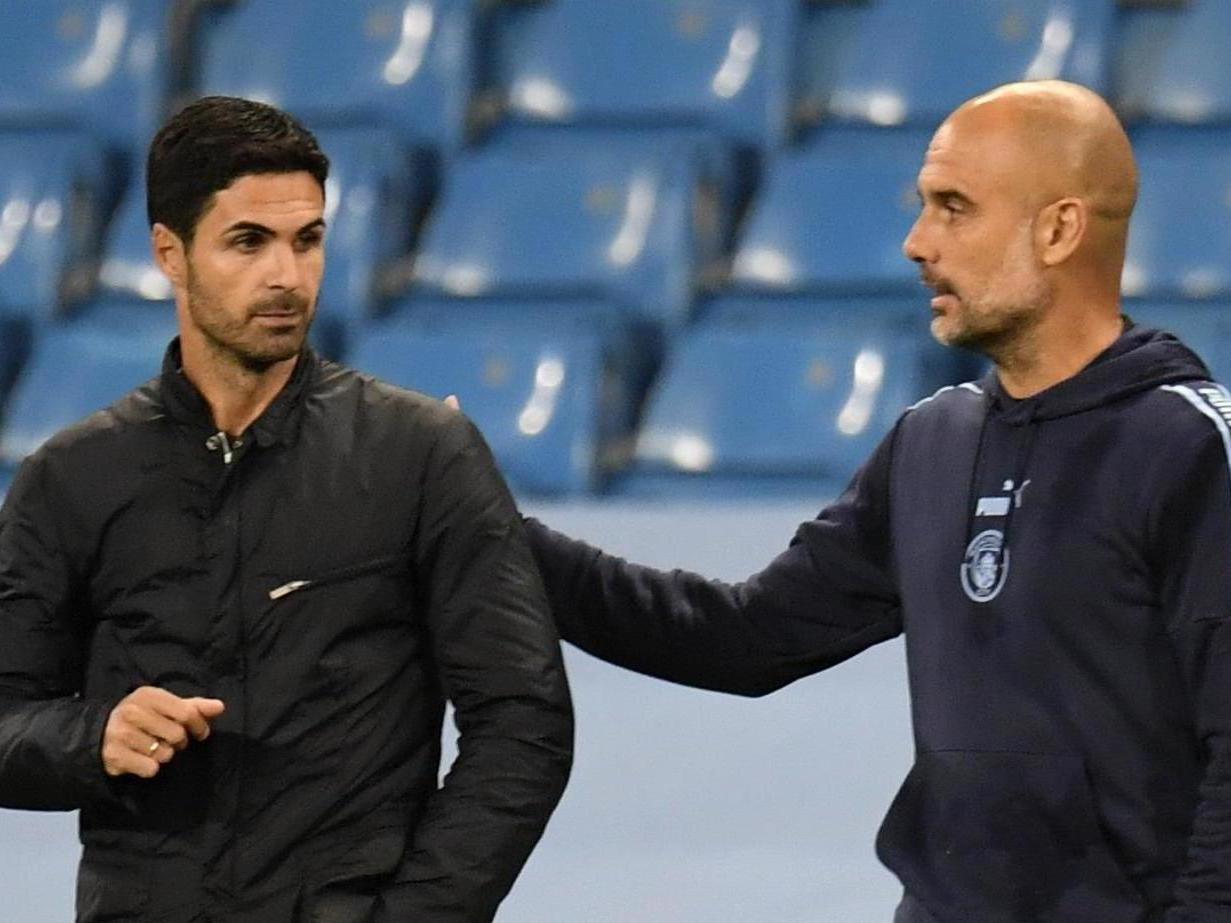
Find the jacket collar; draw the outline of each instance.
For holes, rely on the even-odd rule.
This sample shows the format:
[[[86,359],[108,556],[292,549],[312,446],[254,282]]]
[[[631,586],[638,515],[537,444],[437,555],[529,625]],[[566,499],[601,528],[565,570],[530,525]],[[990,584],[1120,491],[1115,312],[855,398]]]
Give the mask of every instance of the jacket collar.
[[[302,413],[303,401],[320,361],[312,349],[305,344],[290,378],[282,390],[249,429],[252,438],[263,448],[280,442],[291,444],[297,434]],[[169,345],[164,357],[160,379],[163,402],[169,415],[181,423],[213,430],[215,425],[207,402],[182,371],[182,360],[179,337],[175,337]]]

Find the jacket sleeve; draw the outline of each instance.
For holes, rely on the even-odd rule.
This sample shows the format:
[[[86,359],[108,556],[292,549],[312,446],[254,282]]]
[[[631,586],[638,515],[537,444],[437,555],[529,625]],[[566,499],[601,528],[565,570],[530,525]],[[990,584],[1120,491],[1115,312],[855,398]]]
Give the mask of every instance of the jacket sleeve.
[[[1164,916],[1165,923],[1211,923],[1231,919],[1231,479],[1228,472],[1228,447],[1212,425],[1204,429],[1198,446],[1173,444],[1166,453],[1170,470],[1167,489],[1161,490],[1153,529],[1161,599],[1176,660],[1184,674],[1192,709],[1191,719],[1204,764],[1185,865],[1176,887],[1176,905]]]
[[[459,754],[441,788],[429,800],[395,885],[382,894],[382,921],[402,923],[480,923],[491,920],[543,830],[564,789],[571,766],[573,727],[571,705],[557,636],[515,506],[478,431],[460,415],[450,412],[427,469],[417,553],[436,668],[454,710],[459,736]]]
[[[101,739],[113,703],[86,701],[80,697],[86,641],[74,616],[75,581],[52,520],[43,455],[28,460],[19,473],[0,512],[0,807],[48,810],[70,810],[101,803],[119,803],[101,761]]]
[[[800,526],[788,548],[764,569],[736,586],[679,570],[667,572],[634,564],[552,531],[535,520],[527,520],[530,538],[562,637],[599,658],[645,674],[696,687],[745,695],[762,695],[843,660],[902,631],[898,598],[890,564],[888,505],[892,434],[858,473],[842,496],[815,519]]]

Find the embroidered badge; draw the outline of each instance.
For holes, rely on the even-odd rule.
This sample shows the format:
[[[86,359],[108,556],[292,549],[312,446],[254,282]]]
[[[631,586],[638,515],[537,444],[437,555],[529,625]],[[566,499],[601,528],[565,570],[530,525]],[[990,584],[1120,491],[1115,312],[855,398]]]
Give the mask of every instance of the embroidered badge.
[[[1004,546],[1004,536],[1000,530],[987,530],[978,534],[967,547],[960,573],[963,590],[970,599],[978,603],[985,603],[995,598],[1004,586],[1010,563],[1009,549]]]

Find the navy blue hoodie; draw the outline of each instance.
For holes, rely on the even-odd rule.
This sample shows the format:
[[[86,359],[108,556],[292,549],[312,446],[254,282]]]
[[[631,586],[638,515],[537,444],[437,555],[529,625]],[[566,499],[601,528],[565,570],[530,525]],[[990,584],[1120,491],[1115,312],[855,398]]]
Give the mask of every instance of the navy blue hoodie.
[[[757,696],[843,660],[873,644],[905,632],[917,759],[880,829],[877,854],[903,881],[907,895],[896,919],[915,923],[1228,923],[1231,913],[1231,400],[1193,353],[1169,335],[1134,326],[1081,373],[1027,400],[1010,399],[994,376],[941,392],[907,411],[837,501],[799,529],[789,548],[764,570],[738,585],[636,566],[530,522],[530,535],[564,638],[599,657],[644,673],[705,688]]]

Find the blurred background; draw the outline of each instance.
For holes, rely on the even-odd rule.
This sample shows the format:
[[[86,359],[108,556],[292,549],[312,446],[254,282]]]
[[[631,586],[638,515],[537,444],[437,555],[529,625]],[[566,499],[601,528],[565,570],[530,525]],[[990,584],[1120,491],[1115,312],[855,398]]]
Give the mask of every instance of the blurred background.
[[[1007,80],[1065,77],[1103,92],[1130,125],[1143,182],[1123,284],[1130,316],[1180,333],[1224,380],[1231,380],[1231,9],[1227,0],[46,0],[0,0],[0,496],[20,461],[51,434],[152,376],[175,326],[169,288],[150,258],[142,171],[146,145],[167,113],[194,96],[217,93],[259,98],[289,109],[315,130],[330,157],[328,270],[314,339],[320,352],[399,384],[437,395],[455,392],[486,435],[523,506],[555,526],[644,561],[739,580],[786,545],[795,524],[833,497],[906,405],[981,371],[977,358],[939,348],[927,336],[928,297],[899,247],[917,209],[913,183],[932,129],[960,101]],[[887,922],[898,888],[873,859],[873,832],[911,758],[901,648],[893,643],[762,701],[744,702],[639,679],[568,651],[580,719],[577,771],[563,806],[499,918],[504,923]],[[69,920],[75,847],[71,818],[0,812],[0,919]]]

